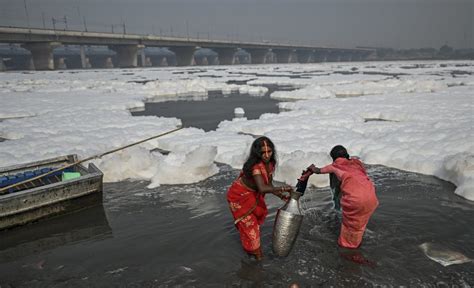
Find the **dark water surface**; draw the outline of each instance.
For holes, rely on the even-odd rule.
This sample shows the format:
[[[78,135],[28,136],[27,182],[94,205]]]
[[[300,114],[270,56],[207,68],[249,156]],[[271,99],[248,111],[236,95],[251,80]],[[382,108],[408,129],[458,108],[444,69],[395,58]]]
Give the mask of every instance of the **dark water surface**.
[[[206,131],[215,130],[220,122],[226,120],[232,120],[234,117],[234,109],[238,107],[244,108],[246,119],[258,119],[262,113],[278,113],[279,111],[277,104],[279,102],[268,97],[257,97],[246,95],[230,95],[222,96],[210,95],[207,100],[199,101],[188,101],[184,100],[174,101],[170,101],[155,103],[145,103],[145,111],[135,112],[132,113],[133,116],[154,115],[164,117],[175,117],[181,120],[184,127],[193,127],[200,128]]]
[[[292,90],[296,88],[286,86],[266,85],[269,90],[264,96],[253,96],[237,93],[229,95],[224,95],[219,91],[210,92],[207,99],[200,101],[194,100],[198,97],[189,97],[190,100],[169,101],[153,103],[145,103],[145,111],[132,112],[133,116],[153,115],[164,117],[175,117],[181,120],[184,127],[193,127],[200,128],[206,131],[215,130],[220,122],[227,120],[231,120],[235,117],[234,112],[235,108],[240,107],[244,109],[245,113],[244,117],[248,119],[258,119],[263,113],[279,113],[278,100],[270,98],[270,94],[275,91]]]
[[[225,199],[225,191],[239,172],[227,166],[220,166],[221,172],[199,183],[186,185],[165,185],[152,189],[145,188],[148,183],[140,181],[104,184],[104,204],[80,212],[39,222],[0,233],[0,287],[286,287],[293,282],[306,287],[470,287],[474,285],[473,263],[444,267],[426,257],[418,246],[425,242],[438,243],[474,258],[474,204],[453,194],[454,185],[429,176],[405,172],[380,166],[371,166],[368,171],[376,183],[380,205],[370,222],[361,249],[346,251],[337,247],[339,220],[331,205],[328,189],[309,188],[301,200],[305,215],[298,239],[288,258],[275,258],[271,250],[271,233],[276,210],[283,202],[267,195],[270,214],[262,228],[262,240],[265,259],[260,265],[250,261],[244,254]]]

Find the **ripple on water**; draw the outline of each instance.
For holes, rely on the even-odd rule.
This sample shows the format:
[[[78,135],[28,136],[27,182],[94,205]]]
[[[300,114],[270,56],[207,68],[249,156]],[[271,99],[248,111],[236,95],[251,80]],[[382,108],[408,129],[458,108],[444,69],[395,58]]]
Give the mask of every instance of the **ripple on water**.
[[[44,250],[40,248],[45,242],[35,242],[22,234],[36,227],[49,227],[50,220],[8,231],[8,236],[17,238],[6,248],[1,234],[0,255],[8,251],[18,256],[0,259],[0,285],[17,287],[62,285],[69,286],[149,286],[156,285],[205,287],[210,286],[265,286],[286,287],[293,282],[303,287],[324,286],[322,287],[405,286],[415,287],[439,285],[465,287],[473,286],[472,263],[444,267],[426,257],[419,245],[426,242],[439,244],[473,258],[474,204],[455,195],[453,185],[430,176],[406,172],[381,166],[371,166],[368,171],[375,181],[380,204],[369,223],[362,248],[349,251],[337,247],[340,220],[338,214],[333,211],[329,189],[310,187],[301,199],[305,217],[295,246],[287,258],[276,258],[271,250],[272,227],[276,209],[282,205],[281,201],[269,195],[267,201],[270,213],[262,229],[262,240],[265,259],[260,265],[248,260],[242,251],[238,234],[233,224],[225,196],[226,190],[239,172],[227,166],[220,166],[222,172],[199,183],[184,185],[165,185],[149,190],[146,181],[128,181],[104,184],[104,213],[109,233],[89,233],[79,241],[72,240],[67,231],[80,225],[80,219],[69,220],[63,225],[64,232],[55,232],[47,238],[49,243],[59,243]],[[31,242],[30,254],[21,254],[24,242]],[[85,219],[87,214],[77,214]],[[108,271],[120,271],[112,274]]]

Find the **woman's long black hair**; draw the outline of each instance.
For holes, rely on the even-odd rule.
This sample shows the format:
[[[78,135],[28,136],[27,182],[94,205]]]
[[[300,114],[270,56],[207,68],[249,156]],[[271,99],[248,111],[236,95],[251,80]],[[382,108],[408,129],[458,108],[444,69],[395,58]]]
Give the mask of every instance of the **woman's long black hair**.
[[[261,150],[264,145],[264,141],[271,148],[273,152],[270,161],[276,167],[276,152],[275,147],[273,143],[268,137],[263,136],[258,138],[252,143],[249,156],[243,166],[243,172],[246,177],[252,178],[252,167],[257,163],[262,161],[262,154]]]
[[[344,158],[349,159],[350,157],[345,147],[341,145],[335,145],[330,152],[330,155],[334,162],[337,158]]]

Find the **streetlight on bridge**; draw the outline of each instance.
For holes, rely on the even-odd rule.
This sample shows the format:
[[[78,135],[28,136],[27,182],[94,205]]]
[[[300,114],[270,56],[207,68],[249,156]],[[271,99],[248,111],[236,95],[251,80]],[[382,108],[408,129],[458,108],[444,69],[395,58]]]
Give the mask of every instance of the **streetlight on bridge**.
[[[27,7],[26,0],[24,0],[25,14],[26,14],[27,26],[28,30],[30,27],[29,16]]]
[[[53,17],[52,18],[53,29],[56,30],[56,23],[64,23],[65,25],[65,26],[64,30],[68,30],[67,19],[67,18],[65,15],[64,17],[57,19]]]

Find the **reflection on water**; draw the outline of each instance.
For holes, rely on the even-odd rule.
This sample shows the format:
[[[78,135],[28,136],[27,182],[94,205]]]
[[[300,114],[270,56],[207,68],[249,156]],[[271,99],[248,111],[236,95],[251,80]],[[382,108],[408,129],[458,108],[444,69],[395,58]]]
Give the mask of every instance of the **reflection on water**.
[[[360,265],[366,265],[372,268],[375,268],[377,264],[374,262],[366,258],[359,249],[348,249],[338,248],[341,250],[340,255],[341,257],[345,259],[353,262]]]
[[[145,103],[145,111],[132,112],[132,116],[153,115],[164,117],[175,117],[181,120],[184,127],[194,127],[203,129],[206,131],[215,130],[220,122],[226,120],[232,120],[234,117],[234,109],[241,106],[245,111],[245,116],[248,119],[258,119],[262,113],[279,113],[277,101],[268,97],[257,97],[246,95],[236,95],[219,96],[213,95],[208,96],[206,100],[202,101],[187,101],[185,100],[154,103]]]
[[[100,202],[98,205],[73,213],[47,219],[23,226],[0,232],[1,241],[0,244],[0,262],[8,262],[20,258],[40,253],[70,244],[92,239],[100,239],[112,237],[112,232],[105,215],[104,208]]]
[[[178,101],[171,101],[156,103],[145,103],[145,111],[141,112],[133,112],[132,116],[153,115],[164,117],[175,117],[181,120],[184,127],[193,127],[200,128],[206,131],[215,130],[220,122],[226,120],[232,120],[234,117],[234,109],[241,106],[245,111],[245,116],[248,119],[258,119],[262,113],[279,113],[277,101],[268,97],[257,97],[246,95],[211,96],[204,101],[188,101],[184,100]]]
[[[220,122],[227,120],[231,120],[235,117],[234,113],[234,109],[238,107],[244,108],[246,119],[258,119],[263,113],[279,113],[278,100],[272,99],[269,95],[275,91],[288,91],[296,88],[288,86],[265,85],[268,89],[267,95],[259,97],[236,93],[229,95],[222,95],[221,91],[210,92],[209,95],[189,95],[182,99],[154,103],[146,102],[144,111],[131,111],[133,116],[137,116],[152,115],[164,117],[175,117],[181,120],[184,127],[193,127],[200,128],[206,131],[215,130]],[[160,101],[164,99],[160,97]]]
[[[376,166],[371,166],[369,172],[376,185],[380,204],[369,223],[362,246],[355,256],[336,252],[336,249],[327,249],[336,243],[339,231],[338,215],[330,209],[331,205],[330,193],[328,189],[313,189],[314,193],[306,194],[302,206],[308,207],[299,240],[318,257],[312,259],[306,250],[296,249],[293,255],[300,259],[309,259],[307,268],[301,272],[316,275],[327,275],[330,284],[342,281],[358,286],[363,283],[393,285],[406,285],[410,286],[431,285],[441,282],[451,285],[463,285],[474,281],[469,264],[461,265],[439,271],[439,265],[427,258],[418,246],[427,241],[447,246],[468,256],[474,254],[474,230],[471,224],[474,214],[474,204],[454,194],[455,187],[451,184],[429,176]],[[325,281],[322,276],[321,283]]]
[[[239,172],[227,166],[220,166],[222,172],[199,183],[183,185],[165,185],[152,189],[145,189],[148,183],[141,181],[104,184],[104,207],[97,210],[85,210],[76,215],[69,215],[26,226],[19,230],[12,230],[13,234],[0,238],[0,286],[5,287],[173,287],[287,287],[295,282],[301,287],[366,287],[377,286],[436,287],[437,285],[467,287],[474,285],[472,263],[444,267],[425,256],[419,245],[426,242],[439,244],[473,259],[474,253],[473,203],[456,196],[452,184],[427,176],[374,165],[368,169],[376,184],[380,205],[370,221],[361,249],[347,250],[336,247],[341,216],[332,209],[331,195],[328,188],[318,189],[310,186],[301,200],[305,216],[298,238],[290,255],[285,258],[275,257],[271,249],[272,228],[277,208],[283,204],[280,199],[268,196],[269,215],[262,229],[262,240],[265,257],[263,263],[254,263],[243,251],[225,199],[225,192]],[[47,224],[54,219],[58,224]],[[63,228],[54,230],[55,225]]]

